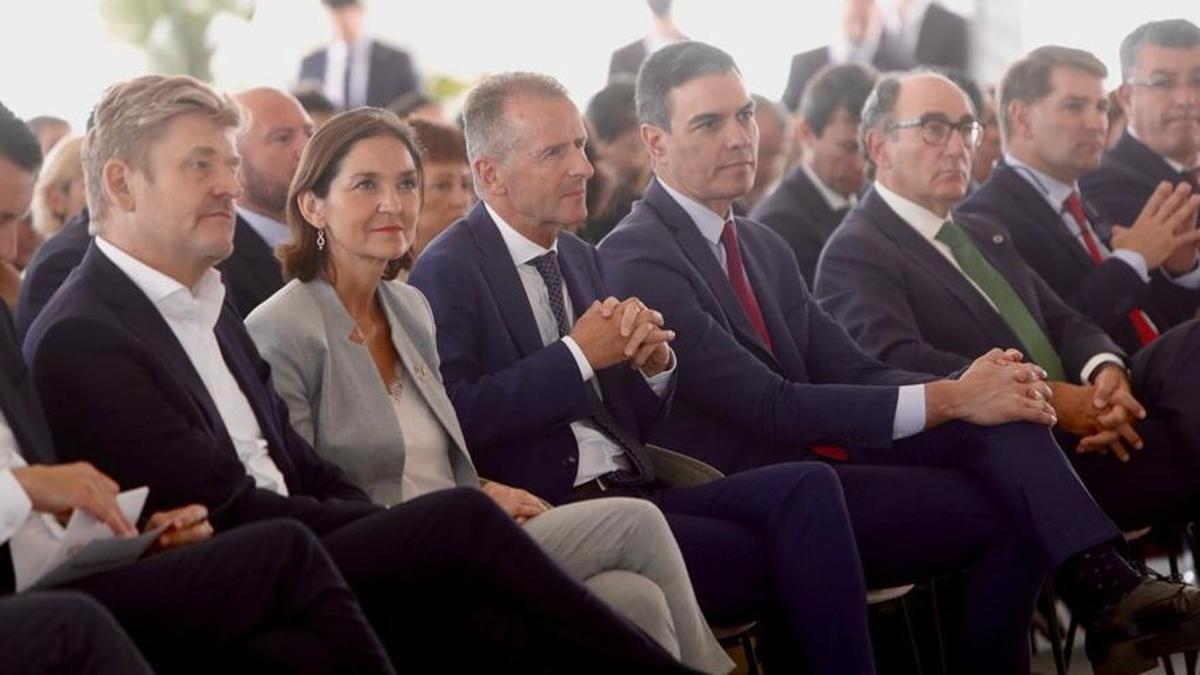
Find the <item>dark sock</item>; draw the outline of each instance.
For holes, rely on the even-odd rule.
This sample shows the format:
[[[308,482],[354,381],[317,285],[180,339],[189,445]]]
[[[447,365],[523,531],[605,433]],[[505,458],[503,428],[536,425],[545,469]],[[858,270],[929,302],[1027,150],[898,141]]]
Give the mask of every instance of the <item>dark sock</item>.
[[[1123,558],[1112,544],[1102,544],[1073,556],[1060,566],[1055,575],[1055,586],[1058,593],[1075,615],[1080,617],[1085,624],[1096,617],[1105,609],[1120,602],[1145,579]]]

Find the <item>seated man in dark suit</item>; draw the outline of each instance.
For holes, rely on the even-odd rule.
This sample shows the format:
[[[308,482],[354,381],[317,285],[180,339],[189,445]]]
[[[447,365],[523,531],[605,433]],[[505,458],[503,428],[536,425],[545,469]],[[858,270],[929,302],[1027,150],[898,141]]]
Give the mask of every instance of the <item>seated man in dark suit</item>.
[[[302,528],[281,521],[257,524],[213,539],[206,507],[194,504],[152,514],[143,522],[146,529],[167,525],[157,544],[161,553],[123,566],[100,568],[96,573],[54,588],[52,593],[24,593],[13,600],[8,595],[33,588],[65,535],[58,521],[80,508],[111,528],[118,537],[137,533],[117,504],[118,484],[86,463],[58,465],[36,392],[22,359],[7,309],[0,309],[0,671],[39,672],[58,664],[52,672],[83,672],[71,663],[86,655],[94,667],[120,665],[118,672],[149,672],[107,612],[115,615],[155,667],[165,671],[244,670],[337,672],[339,661],[366,672],[394,672],[357,602],[316,539]],[[0,260],[15,255],[16,221],[28,210],[41,155],[36,138],[7,108],[0,104]],[[104,644],[80,643],[103,632],[110,633]],[[96,647],[95,654],[79,654],[84,644]],[[169,502],[176,507],[189,501]]]
[[[235,312],[223,302],[224,289],[212,265],[231,253],[238,164],[233,135],[242,117],[236,103],[189,77],[146,76],[112,86],[98,106],[88,138],[84,169],[96,237],[80,265],[31,326],[23,348],[61,456],[90,461],[123,484],[150,486],[149,508],[195,501],[211,509],[214,528],[224,529],[280,516],[298,521],[316,534],[362,603],[393,658],[415,672],[443,668],[459,671],[528,669],[675,672],[686,670],[562,571],[482,491],[450,489],[387,510],[376,506],[334,466],[320,459],[288,423],[286,407],[272,389],[269,373]]]
[[[34,254],[25,270],[19,292],[15,316],[16,329],[19,338],[23,338],[33,321],[70,273],[78,264],[91,241],[89,230],[90,215],[85,207],[81,212],[70,218],[55,236],[46,241]]]
[[[327,98],[336,103],[344,110],[362,106],[385,107],[402,95],[420,89],[420,83],[409,54],[367,36],[364,31],[364,19],[365,9],[361,0],[322,0],[327,9],[336,38],[333,43],[304,57],[301,64],[298,80],[301,85],[318,84]]]
[[[809,81],[823,68],[831,64],[858,63],[871,66],[882,72],[907,69],[916,64],[904,55],[894,35],[884,30],[882,15],[874,0],[843,0],[841,23],[842,33],[838,42],[794,55],[791,62],[787,85],[780,101],[791,111],[797,111],[802,94]]]
[[[1059,592],[1084,614],[1093,658],[1116,672],[1133,672],[1129,663],[1118,667],[1151,624],[1150,596],[1196,598],[1193,589],[1142,578],[1115,551],[1119,533],[1075,478],[1045,427],[1055,420],[1040,370],[996,349],[968,366],[958,379],[943,380],[886,366],[863,353],[808,295],[793,256],[776,233],[752,220],[730,216],[730,203],[751,185],[756,131],[752,103],[730,56],[706,44],[692,43],[665,48],[645,63],[638,81],[639,116],[657,177],[633,212],[599,247],[605,274],[619,293],[637,293],[671,319],[679,374],[672,411],[650,438],[733,472],[814,455],[806,449],[849,460],[837,465],[867,579],[898,579],[962,571],[966,612],[951,643],[973,655],[953,654],[951,672],[1021,672],[1028,667],[1028,627],[1037,590],[1046,572],[1053,569]],[[1196,624],[1195,606],[1158,625]]]
[[[828,238],[854,203],[865,182],[863,161],[858,140],[859,114],[877,76],[870,67],[857,64],[844,64],[826,67],[811,80],[801,101],[798,122],[798,136],[803,149],[802,158],[773,192],[751,212],[751,218],[774,229],[792,248],[806,283],[811,289],[820,252]]]
[[[1100,167],[1079,179],[1081,186],[1101,214],[1112,222],[1128,226],[1136,217],[1159,183],[1165,181],[1173,185],[1186,181],[1200,194],[1200,27],[1184,18],[1146,23],[1134,30],[1121,44],[1120,55],[1123,82],[1117,92],[1117,97],[1127,116],[1127,127],[1117,144],[1105,153]]]
[[[660,505],[678,541],[701,606],[709,620],[723,625],[757,619],[765,624],[768,663],[773,670],[852,673],[874,672],[865,618],[865,592],[836,478],[825,466],[780,465],[694,487],[671,487],[658,480],[642,440],[668,407],[676,369],[661,315],[632,298],[620,303],[608,294],[594,249],[563,229],[587,215],[582,188],[593,171],[583,152],[587,135],[581,117],[560,84],[547,76],[513,72],[487,79],[470,93],[464,107],[465,134],[481,203],[422,252],[409,281],[427,295],[435,317],[442,375],[478,467],[488,475],[559,504],[606,495],[643,497]]]
[[[1125,530],[1170,520],[1189,521],[1196,515],[1200,495],[1195,448],[1189,447],[1200,435],[1195,416],[1158,413],[1196,405],[1193,393],[1173,402],[1159,386],[1145,386],[1167,377],[1195,381],[1200,364],[1178,363],[1174,370],[1148,371],[1137,358],[1132,365],[1135,382],[1127,376],[1125,354],[1102,329],[1062,301],[1023,259],[1002,225],[960,214],[951,219],[942,209],[961,197],[957,182],[959,168],[969,169],[969,152],[981,131],[961,90],[939,76],[927,74],[907,79],[891,78],[879,84],[863,115],[864,138],[878,177],[872,189],[829,241],[818,268],[816,296],[868,353],[897,366],[946,376],[970,362],[971,357],[995,345],[1018,349],[1048,372],[1059,413],[1060,440],[1072,450],[1072,463],[1102,507]],[[1149,212],[1161,221],[1149,227],[1170,229],[1193,217],[1200,199],[1187,200],[1185,187]],[[1163,337],[1159,350],[1185,349],[1193,327],[1184,325],[1178,333]],[[1123,442],[1140,450],[1131,461]],[[1129,464],[1100,455],[1110,451]]]
[[[239,134],[237,148],[242,161],[240,177],[243,192],[238,200],[233,254],[218,266],[240,316],[244,318],[264,300],[280,289],[283,283],[280,265],[274,250],[287,239],[286,210],[288,189],[299,163],[301,153],[314,131],[313,122],[295,97],[278,89],[258,88],[241,92],[234,97],[248,116],[248,122]]]
[[[1037,49],[1008,68],[999,88],[1005,154],[990,179],[957,207],[959,213],[981,216],[1006,228],[1022,257],[1061,298],[1107,332],[1126,353],[1133,354],[1163,331],[1193,316],[1200,301],[1200,269],[1197,265],[1196,244],[1200,237],[1191,222],[1182,233],[1162,227],[1167,221],[1144,207],[1135,219],[1117,227],[1090,207],[1091,195],[1079,191],[1078,179],[1100,165],[1104,144],[1108,100],[1103,85],[1108,69],[1091,53],[1052,45]]]
[[[623,77],[634,79],[642,63],[649,54],[661,47],[687,38],[678,27],[671,12],[673,0],[647,0],[647,4],[654,18],[652,31],[643,38],[615,50],[611,55],[608,78],[610,83]]]

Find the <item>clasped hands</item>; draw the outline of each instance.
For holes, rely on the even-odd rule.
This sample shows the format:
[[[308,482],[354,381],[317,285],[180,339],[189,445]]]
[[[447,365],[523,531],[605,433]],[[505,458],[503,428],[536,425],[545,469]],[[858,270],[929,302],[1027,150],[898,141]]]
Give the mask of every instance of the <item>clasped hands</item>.
[[[675,338],[675,332],[664,328],[664,321],[661,313],[648,307],[634,296],[621,301],[611,296],[601,301],[594,301],[574,325],[570,335],[583,352],[593,370],[599,371],[621,363],[627,363],[639,370],[647,377],[652,377],[670,368],[672,364],[672,353],[667,343]]]
[[[1084,386],[1059,383],[1052,384],[1062,429],[1081,437],[1076,452],[1111,453],[1122,462],[1129,462],[1129,448],[1142,449],[1143,441],[1133,427],[1134,423],[1146,417],[1146,410],[1133,396],[1125,369],[1117,364],[1106,364],[1101,366],[1090,385]]]

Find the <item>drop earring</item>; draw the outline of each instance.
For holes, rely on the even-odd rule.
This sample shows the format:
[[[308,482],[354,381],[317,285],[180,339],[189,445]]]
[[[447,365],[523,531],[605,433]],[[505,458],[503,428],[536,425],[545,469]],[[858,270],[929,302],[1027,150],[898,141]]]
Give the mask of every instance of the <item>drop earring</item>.
[[[325,237],[323,229],[318,229],[318,233],[316,237],[316,243],[317,247],[321,252],[325,247]]]

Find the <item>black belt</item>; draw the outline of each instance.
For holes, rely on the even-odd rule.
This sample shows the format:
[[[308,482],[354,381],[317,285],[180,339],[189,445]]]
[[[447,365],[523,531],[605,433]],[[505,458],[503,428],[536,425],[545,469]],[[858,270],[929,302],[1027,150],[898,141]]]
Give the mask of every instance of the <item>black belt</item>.
[[[611,488],[608,484],[604,482],[602,476],[577,485],[571,489],[571,496],[576,499],[585,499],[603,496]]]

